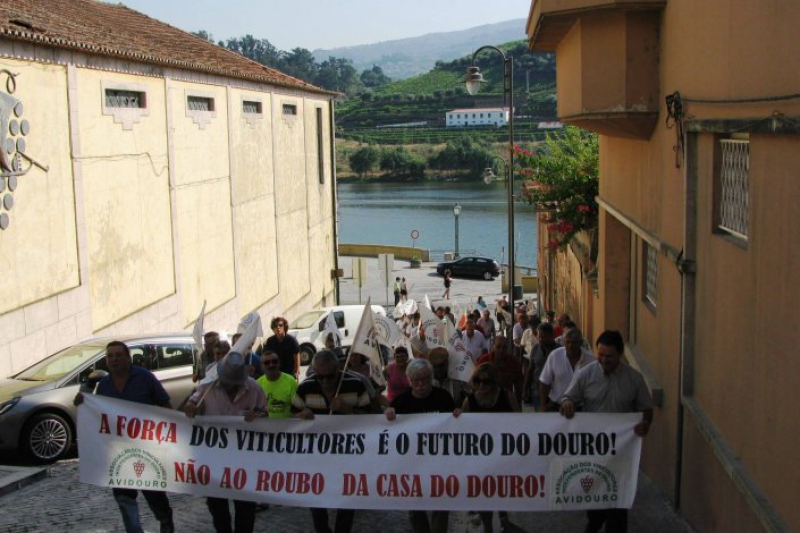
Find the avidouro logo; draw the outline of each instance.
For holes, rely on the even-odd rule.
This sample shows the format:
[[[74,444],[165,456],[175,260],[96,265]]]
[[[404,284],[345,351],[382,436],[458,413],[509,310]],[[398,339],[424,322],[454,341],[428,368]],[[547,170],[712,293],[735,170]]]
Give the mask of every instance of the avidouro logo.
[[[619,489],[616,474],[603,464],[591,461],[581,460],[562,462],[555,475],[550,477],[556,480],[551,495],[551,509],[557,510],[576,509],[605,508],[616,507],[619,497]]]
[[[147,489],[167,489],[167,475],[166,470],[160,460],[150,453],[139,448],[126,448],[111,461],[108,474],[109,478],[108,486],[122,488]]]

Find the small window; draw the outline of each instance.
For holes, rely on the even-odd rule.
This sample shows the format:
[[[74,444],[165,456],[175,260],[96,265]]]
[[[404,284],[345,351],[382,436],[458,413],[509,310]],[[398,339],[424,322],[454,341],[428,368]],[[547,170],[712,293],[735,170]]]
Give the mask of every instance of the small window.
[[[106,107],[113,108],[146,108],[146,98],[144,92],[136,91],[109,89],[105,89],[105,101]]]
[[[190,366],[193,362],[193,345],[183,344],[170,344],[155,347],[156,357],[154,368],[162,369],[183,366]]]
[[[716,226],[718,231],[744,241],[748,239],[749,213],[749,139],[731,138],[720,140],[719,152],[720,156],[720,162],[717,180],[716,209]]]
[[[283,104],[282,108],[283,110],[283,114],[285,115],[289,115],[296,116],[297,114],[297,106],[293,104]]]
[[[318,171],[319,184],[324,184],[325,171],[324,150],[323,120],[322,108],[317,107],[316,110],[316,125],[317,129],[316,133],[317,143]]]
[[[211,112],[215,110],[214,105],[214,99],[209,97],[193,96],[187,96],[187,106],[190,111],[202,111]]]
[[[344,312],[340,311],[334,311],[334,319],[338,328],[344,328],[345,326],[345,316]]]
[[[246,100],[242,102],[242,109],[243,113],[248,114],[262,114],[262,103],[259,101],[246,101]]]
[[[644,274],[645,280],[644,292],[646,302],[655,309],[657,302],[657,252],[656,248],[645,242],[644,245]]]

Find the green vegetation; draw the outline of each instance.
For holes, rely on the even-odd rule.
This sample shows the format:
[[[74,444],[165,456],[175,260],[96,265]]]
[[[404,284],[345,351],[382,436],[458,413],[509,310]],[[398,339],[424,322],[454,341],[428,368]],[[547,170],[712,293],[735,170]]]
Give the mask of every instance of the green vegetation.
[[[567,245],[577,232],[597,227],[599,207],[595,199],[599,192],[599,154],[598,135],[570,126],[562,131],[559,137],[550,136],[535,152],[519,147],[515,149],[515,172],[529,180],[529,186],[523,190],[529,202],[548,210],[548,229],[550,233],[549,249],[554,249]]]

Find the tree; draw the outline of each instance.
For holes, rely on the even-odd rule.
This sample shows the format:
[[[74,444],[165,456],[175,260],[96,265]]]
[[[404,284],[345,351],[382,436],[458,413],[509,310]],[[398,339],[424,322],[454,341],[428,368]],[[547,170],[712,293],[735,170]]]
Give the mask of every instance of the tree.
[[[278,69],[282,68],[282,52],[275,47],[266,39],[257,39],[249,34],[239,38],[231,38],[227,40],[225,47],[261,64]]]
[[[362,72],[360,78],[363,85],[369,88],[374,88],[386,85],[391,82],[391,78],[390,78],[384,74],[380,66],[374,65],[371,69],[367,69]]]
[[[205,30],[199,30],[195,32],[192,32],[192,34],[205,40],[213,43],[214,41],[213,35],[208,32]]]
[[[522,190],[529,202],[549,209],[548,228],[552,237],[547,247],[553,249],[564,246],[580,231],[597,227],[599,207],[595,199],[599,192],[599,147],[597,134],[587,132],[575,127],[569,126],[564,128],[559,138],[550,134],[538,154],[515,146],[515,173],[529,180],[529,185]]]
[[[359,149],[349,156],[349,162],[351,170],[357,173],[362,180],[365,174],[375,168],[379,160],[380,154],[378,150],[370,145]]]
[[[283,60],[284,70],[286,73],[298,78],[311,82],[313,81],[318,70],[318,66],[311,52],[304,48],[298,47],[293,49],[289,52],[284,54]]]

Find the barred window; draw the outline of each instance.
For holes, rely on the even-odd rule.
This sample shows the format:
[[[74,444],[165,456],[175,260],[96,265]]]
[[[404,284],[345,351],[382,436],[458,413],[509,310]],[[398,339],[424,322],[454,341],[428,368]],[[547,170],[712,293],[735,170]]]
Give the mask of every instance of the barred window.
[[[657,303],[657,249],[645,241],[644,246],[644,276],[645,280],[644,287],[645,299],[651,306],[656,307]]]
[[[297,106],[293,104],[283,104],[282,109],[283,107],[283,114],[286,115],[297,115]]]
[[[721,161],[718,182],[718,202],[716,226],[721,231],[743,240],[747,240],[748,236],[749,214],[749,140],[735,139],[722,139],[720,143]]]
[[[258,101],[242,101],[242,107],[243,113],[248,114],[262,114],[262,103]]]
[[[146,106],[145,92],[111,89],[105,89],[105,106],[111,108],[145,108]]]
[[[197,96],[187,96],[187,106],[190,111],[215,111],[213,98]]]

